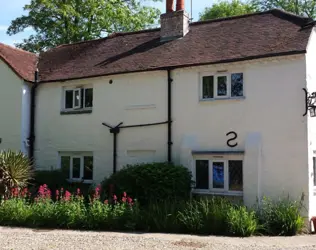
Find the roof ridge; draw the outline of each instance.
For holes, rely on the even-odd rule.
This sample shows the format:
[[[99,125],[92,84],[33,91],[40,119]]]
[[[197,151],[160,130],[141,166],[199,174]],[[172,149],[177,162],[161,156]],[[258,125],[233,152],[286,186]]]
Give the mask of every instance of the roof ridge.
[[[245,18],[252,16],[270,14],[282,14],[299,19],[307,21],[310,21],[314,19],[312,19],[307,17],[303,17],[299,15],[294,14],[290,12],[285,11],[281,9],[275,8],[265,11],[259,12],[257,12],[246,14],[233,16],[227,17],[218,18],[209,20],[201,21],[194,22],[189,25],[197,25],[210,23],[215,22],[219,22],[223,21],[236,19]]]
[[[15,47],[10,45],[5,44],[0,42],[0,46],[1,45],[10,49],[11,49],[22,52],[30,54],[37,56],[35,53],[31,52],[18,48]]]
[[[251,16],[267,14],[271,12],[271,10],[267,10],[269,11],[257,12],[246,14],[233,16],[217,18],[208,20],[193,22],[189,24],[191,25],[197,25],[210,23],[215,22],[225,21],[228,20],[244,18]]]
[[[270,14],[275,14],[273,15],[282,14],[286,15],[289,17],[293,17],[307,22],[308,21],[310,22],[312,19],[294,14],[280,9],[275,8],[266,11],[258,12],[228,17],[218,18],[210,20],[200,21],[190,23],[190,26],[200,25],[209,23],[218,22],[243,18],[246,18],[252,16]],[[62,44],[51,49],[53,49],[80,44],[88,43],[98,41],[114,38],[120,36],[124,36],[144,33],[158,31],[161,29],[159,28],[154,28],[150,29],[146,29],[137,31],[123,32],[114,32],[105,37],[90,40],[82,41],[66,44]]]

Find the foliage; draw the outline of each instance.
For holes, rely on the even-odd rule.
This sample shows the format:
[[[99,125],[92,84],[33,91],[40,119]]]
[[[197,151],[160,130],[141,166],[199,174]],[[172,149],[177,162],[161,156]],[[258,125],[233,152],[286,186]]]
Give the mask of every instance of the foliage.
[[[316,1],[310,0],[250,0],[245,2],[238,0],[220,0],[209,7],[205,8],[203,12],[200,15],[200,20],[208,20],[218,18],[234,16],[253,13],[261,11],[265,11],[276,8],[302,16],[306,16],[315,19],[316,17]]]
[[[291,236],[301,232],[304,226],[304,218],[300,215],[301,207],[301,203],[296,201],[291,201],[289,198],[285,199],[280,199],[277,201],[273,201],[265,197],[262,201],[261,207],[258,212],[259,219],[263,226],[265,233],[269,235],[274,235]]]
[[[50,188],[52,192],[52,198],[55,199],[55,195],[56,191],[62,188],[69,191],[70,192],[74,193],[77,191],[78,187],[85,198],[86,197],[93,192],[92,187],[93,189],[93,185],[84,183],[72,182],[67,181],[69,174],[70,173],[59,169],[55,170],[51,170],[49,171],[43,170],[38,170],[34,172],[34,178],[29,188],[30,188],[32,193],[36,192],[40,186],[45,184],[50,187]]]
[[[30,224],[29,221],[33,211],[31,210],[31,206],[23,199],[14,198],[6,200],[1,204],[0,209],[0,223],[1,225],[10,226],[27,226]]]
[[[252,4],[248,2],[244,2],[239,0],[234,0],[230,1],[226,0],[223,0],[216,3],[215,3],[210,7],[205,8],[203,12],[201,13],[200,14],[200,20],[205,21],[203,20],[208,20],[212,19],[221,18],[240,15],[252,13],[257,11],[257,8]]]
[[[179,212],[179,218],[180,220],[190,233],[194,232],[198,232],[202,234],[207,234],[222,235],[228,233],[227,228],[227,215],[229,210],[233,205],[227,200],[223,198],[211,197],[213,198],[203,198],[196,200],[190,201],[187,205],[183,212]]]
[[[141,206],[124,192],[120,197],[114,195],[103,202],[100,198],[100,186],[96,187],[93,194],[89,196],[88,203],[84,199],[80,189],[73,193],[63,189],[56,190],[56,201],[52,200],[51,190],[45,184],[40,187],[33,201],[27,189],[21,191],[13,189],[9,198],[0,202],[0,225],[58,228],[86,229],[97,230],[137,230],[153,232],[182,233],[227,235],[244,237],[257,234],[261,228],[265,229],[262,233],[270,235],[293,235],[300,232],[303,226],[303,219],[299,214],[299,207],[297,203],[289,200],[282,200],[275,202],[266,199],[257,212],[249,210],[244,206],[234,204],[223,198],[204,198],[189,200],[168,200],[151,202],[145,206]]]
[[[228,211],[227,216],[228,228],[229,234],[236,236],[244,236],[242,237],[254,235],[258,229],[258,224],[255,211],[247,211],[246,207],[242,206],[238,207],[230,207]]]
[[[22,32],[28,28],[32,28],[36,33],[25,40],[21,43],[15,45],[18,47],[33,52],[39,52],[59,45],[99,38],[109,33],[141,30],[155,23],[160,14],[159,10],[155,8],[142,5],[140,0],[81,0],[31,0],[30,4],[25,5],[24,9],[28,14],[14,19],[8,29],[6,34],[13,35]],[[161,0],[151,0],[155,2]]]
[[[190,172],[187,168],[167,163],[148,163],[144,164],[128,165],[102,182],[102,190],[108,190],[110,185],[114,185],[115,191],[119,193],[126,191],[138,200],[141,204],[145,204],[151,201],[160,201],[168,199],[174,200],[179,199],[187,199],[190,194],[192,182],[192,176]]]
[[[21,189],[26,187],[33,174],[32,169],[31,163],[26,155],[21,152],[15,152],[8,150],[10,151],[1,151],[0,154],[0,195],[7,195],[10,190],[15,187]]]
[[[306,16],[312,18],[316,18],[316,1],[312,0],[252,0],[251,4],[261,11],[264,11],[275,8],[281,9],[295,14],[297,15]]]
[[[156,202],[158,201],[151,202],[146,206],[141,208],[140,216],[138,219],[137,229],[142,231],[159,232],[170,232],[174,233],[185,232],[182,225],[178,218],[178,212],[182,211],[185,208],[186,202],[179,200],[167,200],[163,201]]]

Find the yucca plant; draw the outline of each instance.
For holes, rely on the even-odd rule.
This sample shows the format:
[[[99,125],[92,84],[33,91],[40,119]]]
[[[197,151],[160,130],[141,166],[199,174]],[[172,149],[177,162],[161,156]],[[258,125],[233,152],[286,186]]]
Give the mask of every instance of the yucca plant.
[[[1,151],[0,154],[0,196],[8,196],[11,189],[14,188],[18,188],[20,189],[26,187],[33,175],[31,163],[27,156],[20,152],[14,152],[10,150],[6,151]]]

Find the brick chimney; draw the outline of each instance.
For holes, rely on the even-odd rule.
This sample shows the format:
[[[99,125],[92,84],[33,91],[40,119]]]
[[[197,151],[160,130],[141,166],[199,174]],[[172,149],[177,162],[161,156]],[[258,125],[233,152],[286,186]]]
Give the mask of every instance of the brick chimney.
[[[163,41],[168,41],[180,38],[185,36],[189,31],[189,15],[185,10],[184,4],[184,0],[177,0],[176,8],[176,12],[173,9],[174,0],[166,0],[166,13],[161,15],[161,23],[160,40]]]

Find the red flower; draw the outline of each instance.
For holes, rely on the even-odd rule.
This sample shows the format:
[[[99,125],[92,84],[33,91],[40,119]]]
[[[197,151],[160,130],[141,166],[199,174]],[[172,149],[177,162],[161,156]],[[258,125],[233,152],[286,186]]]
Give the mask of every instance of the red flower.
[[[67,190],[66,189],[64,199],[65,201],[69,201],[71,198],[71,193]]]
[[[125,191],[123,194],[123,197],[127,197],[127,195]]]
[[[131,197],[127,197],[127,201],[130,205],[132,203],[133,199]]]
[[[18,197],[19,196],[19,192],[18,188],[12,188],[11,191],[12,196],[14,197]]]
[[[80,193],[80,188],[77,188],[77,194],[79,197]]]
[[[117,196],[115,195],[113,195],[113,200],[116,201],[117,200]]]
[[[104,204],[108,204],[108,200],[106,200],[105,199]]]
[[[95,193],[98,194],[99,194],[99,193],[101,189],[100,183],[95,189]]]
[[[122,202],[125,203],[127,199],[126,197],[122,197]]]
[[[56,200],[60,199],[59,198],[59,194],[60,196],[59,190],[56,190],[55,195],[56,193]]]
[[[28,191],[27,187],[26,189],[25,187],[22,192],[22,196],[25,197],[27,195]]]

